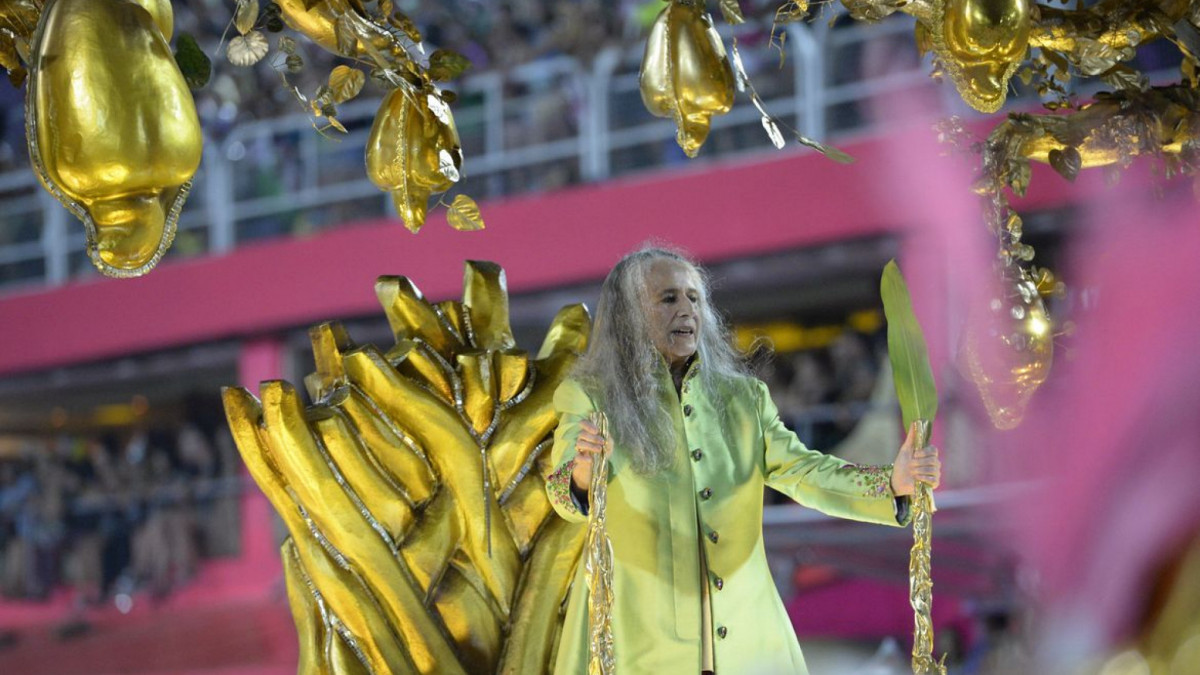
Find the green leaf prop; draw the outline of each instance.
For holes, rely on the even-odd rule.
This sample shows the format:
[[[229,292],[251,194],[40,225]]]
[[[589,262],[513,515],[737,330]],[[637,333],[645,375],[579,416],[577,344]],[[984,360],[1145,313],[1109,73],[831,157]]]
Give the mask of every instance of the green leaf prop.
[[[927,420],[931,425],[937,410],[937,396],[926,344],[921,328],[913,311],[911,300],[906,283],[896,262],[892,260],[884,268],[881,283],[881,293],[887,325],[888,350],[898,397],[906,430],[918,419]]]

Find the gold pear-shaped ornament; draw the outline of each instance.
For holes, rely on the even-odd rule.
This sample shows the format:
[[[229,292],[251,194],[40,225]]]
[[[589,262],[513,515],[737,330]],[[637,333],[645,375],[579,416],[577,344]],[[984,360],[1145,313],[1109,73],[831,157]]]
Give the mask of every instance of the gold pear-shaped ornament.
[[[202,133],[193,100],[160,27],[171,27],[170,2],[144,0],[143,5],[129,0],[48,0],[34,38],[26,107],[27,137],[31,161],[43,185],[85,224],[88,253],[96,267],[107,276],[122,278],[141,276],[154,268],[173,241],[180,212],[201,159]]]
[[[1030,0],[934,0],[933,15],[929,28],[934,50],[964,101],[981,112],[990,113],[998,111],[1005,102],[1009,81],[1027,54],[1032,23]]]
[[[689,157],[695,157],[708,136],[712,116],[726,114],[732,108],[735,88],[734,74],[724,46],[701,0],[674,0],[658,15],[651,28],[640,71],[640,87],[643,103],[654,116],[673,118],[677,127],[677,142]]]
[[[1009,264],[1001,273],[997,283],[983,302],[975,302],[970,311],[960,346],[960,369],[977,387],[993,425],[999,429],[1011,429],[1018,425],[1032,396],[1048,377],[1053,361],[1053,326],[1037,284],[1027,270]]]
[[[394,89],[383,101],[374,121],[366,146],[366,165],[368,178],[380,189],[391,192],[396,209],[408,229],[415,233],[424,225],[428,202],[432,194],[446,191],[459,179],[462,162],[461,145],[450,108],[435,86],[428,84],[420,87],[402,86]]]

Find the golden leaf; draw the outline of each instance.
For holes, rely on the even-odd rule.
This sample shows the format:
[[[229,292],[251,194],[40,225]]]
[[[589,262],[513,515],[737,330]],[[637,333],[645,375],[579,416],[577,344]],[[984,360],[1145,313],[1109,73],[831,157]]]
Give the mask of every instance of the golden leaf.
[[[231,39],[226,52],[228,61],[237,66],[251,66],[261,60],[269,51],[269,45],[265,36],[260,31],[252,31],[243,36],[238,36]]]
[[[1067,146],[1061,150],[1053,149],[1048,153],[1048,160],[1054,170],[1069,181],[1073,182],[1082,167],[1082,160],[1081,155],[1075,147]]]
[[[407,16],[401,13],[394,13],[389,16],[388,20],[391,25],[401,31],[411,40],[415,43],[421,42],[422,38],[421,34],[413,21]]]
[[[761,119],[762,124],[774,146],[778,149],[782,149],[786,143],[781,132],[776,123],[770,116],[764,115]]]
[[[484,223],[478,206],[474,200],[465,194],[459,194],[453,201],[448,210],[448,223],[455,229],[459,231],[475,231],[484,229]]]
[[[448,81],[459,77],[470,65],[470,61],[464,56],[454,51],[443,49],[437,49],[429,56],[429,72],[430,78],[436,81]]]
[[[459,164],[455,157],[449,150],[443,148],[439,150],[439,171],[449,180],[456,183],[460,179]]]
[[[340,17],[335,21],[335,28],[336,44],[338,52],[342,55],[352,57],[356,55],[357,50],[358,38],[350,21],[344,18]]]
[[[258,0],[238,0],[234,23],[239,33],[244,36],[253,29],[259,15],[259,4]]]
[[[738,0],[720,0],[719,5],[720,10],[727,23],[731,25],[738,25],[745,22]]]
[[[340,103],[350,100],[359,94],[364,86],[366,77],[362,71],[343,65],[338,65],[331,71],[328,82],[328,86],[334,103]]]
[[[348,133],[347,130],[340,122],[336,117],[329,116],[327,119],[329,121],[329,125],[334,128],[343,133]]]

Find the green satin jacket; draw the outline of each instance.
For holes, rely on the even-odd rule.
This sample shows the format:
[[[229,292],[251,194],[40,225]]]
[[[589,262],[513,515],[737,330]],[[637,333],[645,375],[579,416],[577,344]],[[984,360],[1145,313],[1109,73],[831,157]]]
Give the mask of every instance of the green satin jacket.
[[[763,486],[767,484],[803,504],[831,515],[879,524],[900,525],[890,483],[891,466],[860,466],[808,449],[783,424],[763,382],[750,378],[728,379],[711,392],[702,391],[694,362],[677,397],[670,383],[663,387],[676,430],[678,460],[668,472],[651,477],[635,473],[618,445],[611,455],[606,519],[614,560],[614,603],[612,623],[618,674],[700,674],[702,649],[701,544],[707,562],[715,664],[717,675],[807,673],[798,642],[769,570],[762,536]],[[550,460],[557,469],[547,478],[547,492],[555,509],[565,520],[583,522],[587,518],[569,492],[570,476],[579,424],[596,406],[578,383],[568,379],[556,390],[554,402],[560,417]],[[583,565],[579,565],[570,591],[554,672],[574,675],[587,673],[587,587]],[[714,399],[725,403],[723,416],[713,404]]]

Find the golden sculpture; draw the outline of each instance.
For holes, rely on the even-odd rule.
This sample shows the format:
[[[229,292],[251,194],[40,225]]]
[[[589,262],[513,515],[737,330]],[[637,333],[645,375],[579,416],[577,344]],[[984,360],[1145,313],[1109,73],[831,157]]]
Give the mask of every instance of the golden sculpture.
[[[384,100],[376,116],[366,146],[366,164],[368,177],[378,188],[392,192],[395,208],[408,229],[415,233],[424,225],[429,197],[434,193],[446,191],[457,181],[462,162],[462,152],[458,135],[449,107],[435,87],[429,85],[414,93],[402,88],[394,89]]]
[[[660,13],[651,27],[640,71],[640,90],[645,107],[655,116],[673,118],[677,127],[677,143],[689,157],[695,157],[708,136],[711,116],[725,114],[732,108],[734,95],[734,75],[723,44],[704,8],[703,0],[672,0]]]
[[[306,407],[292,385],[276,381],[262,384],[262,404],[241,387],[223,391],[229,425],[249,470],[287,524],[291,535],[282,549],[292,610],[300,636],[300,673],[542,673],[553,663],[561,621],[560,611],[582,548],[586,528],[555,517],[544,491],[545,462],[557,420],[551,402],[554,391],[586,344],[590,323],[583,305],[566,306],[556,317],[536,358],[516,348],[510,328],[503,270],[491,263],[471,262],[466,265],[463,300],[430,304],[405,277],[382,277],[375,288],[395,334],[396,344],[385,352],[373,346],[355,347],[339,324],[323,324],[311,330],[317,372],[304,379],[313,404]]]
[[[157,264],[173,240],[180,211],[201,158],[202,135],[193,100],[159,27],[171,23],[170,4],[146,2],[157,12],[153,15],[137,3],[120,0],[50,0],[46,5],[32,43],[26,111],[27,139],[31,160],[43,186],[86,224],[88,253],[96,267],[108,277],[142,276]]]
[[[613,578],[614,573],[612,545],[607,533],[606,512],[608,473],[608,458],[612,442],[606,444],[594,463],[589,490],[589,509],[587,530],[584,551],[584,560],[588,589],[588,618],[589,642],[588,675],[614,675],[616,667],[612,629],[612,608],[614,599]],[[605,439],[609,438],[608,416],[595,411],[588,417]]]

